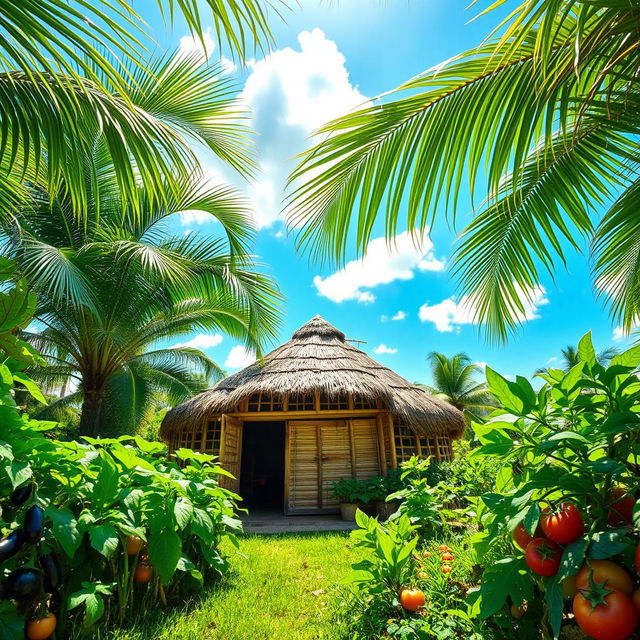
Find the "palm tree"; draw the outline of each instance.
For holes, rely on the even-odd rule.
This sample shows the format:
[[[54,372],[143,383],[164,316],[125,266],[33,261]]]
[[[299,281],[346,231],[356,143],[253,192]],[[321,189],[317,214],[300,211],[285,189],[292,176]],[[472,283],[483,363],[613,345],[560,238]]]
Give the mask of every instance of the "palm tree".
[[[541,271],[552,273],[570,246],[580,251],[584,237],[591,240],[594,285],[607,299],[613,315],[628,330],[640,316],[640,253],[638,249],[640,188],[638,145],[640,134],[640,89],[636,78],[640,69],[640,47],[637,43],[640,2],[636,1],[526,0],[514,8],[485,43],[421,74],[367,106],[327,124],[321,131],[320,142],[308,151],[290,178],[296,186],[289,197],[290,222],[300,229],[299,243],[321,258],[343,260],[351,233],[355,234],[357,251],[362,255],[380,216],[390,239],[401,225],[419,235],[432,225],[437,211],[447,211],[455,220],[462,184],[469,184],[473,201],[480,190],[482,204],[460,237],[453,268],[461,283],[461,293],[471,296],[476,321],[485,323],[490,338],[504,339],[521,322],[527,302],[540,282]]]
[[[15,259],[21,275],[39,296],[35,318],[45,329],[24,334],[42,352],[49,366],[33,368],[32,375],[57,386],[75,378],[78,389],[60,400],[57,406],[82,402],[80,431],[90,436],[116,429],[130,430],[142,417],[158,393],[165,394],[176,403],[203,387],[202,373],[209,378],[221,375],[220,369],[198,349],[172,348],[168,342],[196,330],[221,330],[260,352],[264,342],[274,335],[277,328],[279,292],[270,279],[260,273],[248,251],[254,231],[245,201],[231,188],[209,184],[196,174],[178,185],[165,184],[161,199],[152,197],[142,182],[134,192],[135,200],[122,198],[118,185],[119,176],[102,144],[95,144],[83,175],[90,198],[84,216],[75,215],[72,192],[61,187],[54,197],[35,184],[29,190],[30,201],[11,218],[0,218],[3,238],[0,254]],[[167,60],[138,75],[140,87],[154,79],[148,91],[131,92],[131,100],[149,105],[167,121],[179,121],[182,128],[208,138],[222,160],[234,151],[235,132],[226,133],[223,116],[235,110],[226,80],[221,82],[213,69],[182,57]],[[190,210],[207,212],[220,223],[221,237],[171,233],[167,219],[173,214]],[[93,168],[99,169],[100,182],[92,181]]]
[[[482,368],[477,364],[472,362],[468,355],[464,353],[458,353],[449,358],[444,354],[437,352],[431,352],[427,358],[430,362],[433,382],[432,386],[426,385],[420,385],[433,395],[450,403],[464,413],[468,423],[479,419],[493,409],[494,405],[492,397],[487,388],[486,384],[477,380],[476,376],[482,372]]]
[[[562,357],[561,362],[561,368],[566,372],[570,371],[573,367],[582,362],[577,348],[573,345],[569,345],[561,350]],[[596,362],[602,366],[606,367],[612,358],[616,356],[618,352],[614,347],[608,347],[596,354]],[[544,367],[536,371],[536,373],[543,373],[547,371],[549,367]]]
[[[45,0],[22,2],[1,0],[0,7],[0,200],[2,215],[12,214],[26,196],[22,181],[39,182],[53,197],[62,184],[70,195],[70,203],[78,214],[85,214],[88,198],[84,179],[93,146],[98,143],[103,146],[118,177],[117,185],[121,197],[136,202],[134,194],[137,184],[142,182],[151,198],[162,198],[168,185],[175,187],[197,169],[198,162],[191,149],[180,119],[169,123],[162,116],[163,105],[152,99],[147,103],[132,100],[132,92],[153,94],[153,83],[141,82],[139,74],[151,78],[151,68],[143,63],[145,52],[156,46],[130,0],[68,0]],[[242,58],[255,47],[267,46],[272,42],[267,10],[273,4],[276,9],[281,0],[206,0],[219,44],[224,43],[234,56]],[[201,21],[206,15],[199,3],[168,0],[156,0],[157,7],[169,21],[181,13],[195,37],[203,39]],[[246,163],[246,154],[241,153],[235,162],[246,172],[252,167]],[[99,180],[99,170],[94,167],[90,177],[95,181]],[[195,96],[190,102],[195,109],[200,109]],[[181,99],[185,105],[191,97],[187,92]]]

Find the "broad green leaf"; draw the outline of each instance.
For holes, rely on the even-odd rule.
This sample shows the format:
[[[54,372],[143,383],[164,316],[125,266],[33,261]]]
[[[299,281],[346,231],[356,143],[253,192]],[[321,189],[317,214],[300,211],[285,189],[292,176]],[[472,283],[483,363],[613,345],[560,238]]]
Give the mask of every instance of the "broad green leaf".
[[[98,505],[109,506],[117,499],[119,482],[120,476],[120,472],[112,457],[105,451],[101,450],[96,461],[100,467],[94,486],[92,494],[93,499]]]
[[[589,330],[580,340],[578,344],[578,355],[582,361],[586,363],[589,367],[593,367],[596,363],[596,353],[592,341],[591,333]]]
[[[517,415],[522,415],[527,413],[524,399],[518,396],[523,392],[516,393],[513,389],[518,387],[507,380],[488,366],[486,368],[487,382],[491,393],[502,406],[506,409]]]
[[[527,510],[523,519],[523,525],[530,535],[534,535],[535,532],[538,525],[541,513],[539,505],[537,503],[533,503]]]
[[[629,543],[625,538],[628,534],[627,530],[621,529],[602,532],[596,532],[591,537],[591,543],[587,552],[587,557],[595,559],[606,559],[614,556],[622,552],[628,548]]]
[[[25,634],[25,622],[24,615],[20,615],[12,602],[5,601],[0,603],[0,637],[3,640],[24,640]]]
[[[150,561],[155,570],[158,574],[163,584],[168,584],[176,569],[182,553],[182,544],[180,538],[175,531],[169,529],[165,529],[157,533],[153,533],[149,541],[149,553]]]
[[[615,356],[611,361],[610,366],[620,365],[626,367],[638,367],[640,364],[640,343],[621,353]]]
[[[479,614],[481,618],[487,618],[493,615],[503,607],[509,596],[518,607],[525,601],[529,601],[533,596],[533,583],[522,558],[507,557],[497,562],[485,569],[480,588],[480,603]]]
[[[17,381],[24,385],[24,386],[33,397],[39,402],[45,405],[49,404],[48,403],[45,397],[39,388],[37,384],[26,375],[20,372],[13,373],[13,378]]]
[[[174,505],[174,515],[177,523],[180,529],[184,529],[189,523],[193,515],[194,509],[192,503],[187,497],[179,496]]]
[[[116,531],[114,528],[108,525],[98,525],[89,528],[89,537],[91,546],[106,558],[110,558],[118,549],[120,541]]]
[[[82,540],[82,533],[78,530],[77,522],[72,512],[68,509],[60,509],[52,507],[48,507],[45,512],[47,517],[53,522],[52,531],[54,536],[68,556],[72,559]]]
[[[589,545],[589,540],[585,538],[580,538],[570,544],[564,549],[562,557],[559,571],[557,576],[557,580],[561,580],[565,577],[574,575],[578,572],[584,561],[587,549]]]
[[[564,599],[562,588],[560,584],[554,578],[548,578],[544,580],[545,584],[545,597],[548,608],[548,616],[554,639],[557,640],[560,634],[562,619],[563,619]]]
[[[31,467],[28,462],[13,462],[10,464],[6,465],[5,469],[8,476],[14,489],[29,480],[33,475]]]

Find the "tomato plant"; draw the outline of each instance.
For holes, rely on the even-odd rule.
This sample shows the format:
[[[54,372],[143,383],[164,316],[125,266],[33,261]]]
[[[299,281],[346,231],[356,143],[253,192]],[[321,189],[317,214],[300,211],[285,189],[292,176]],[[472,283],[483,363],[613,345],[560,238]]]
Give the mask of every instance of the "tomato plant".
[[[617,589],[630,596],[634,589],[632,580],[629,574],[621,567],[615,563],[607,560],[590,559],[587,563],[585,563],[576,575],[576,589],[581,590],[589,589],[590,581],[597,583],[606,583],[606,586]]]
[[[577,622],[582,630],[595,640],[627,640],[634,632],[638,625],[638,613],[630,597],[617,589],[605,587],[588,591],[580,590],[573,599],[573,612]]]
[[[549,369],[538,375],[543,383],[536,388],[523,376],[509,381],[488,367],[486,371],[489,390],[500,405],[484,423],[472,425],[481,446],[472,455],[502,461],[493,492],[482,495],[477,509],[481,530],[473,539],[477,552],[485,556],[490,550],[500,553],[502,559],[485,569],[480,588],[469,600],[470,613],[485,618],[496,615],[510,599],[518,605],[524,600],[531,600],[536,592],[543,594],[546,612],[538,620],[547,635],[557,639],[567,606],[564,598],[572,593],[570,581],[586,565],[609,560],[627,574],[638,542],[631,520],[639,511],[635,496],[640,452],[640,381],[636,374],[640,361],[640,345],[616,355],[606,367],[597,361],[591,339],[589,333],[578,342],[579,362],[568,371]],[[505,541],[514,539],[519,547],[527,540],[527,535],[537,539],[528,543],[524,555],[517,549],[505,556]],[[538,543],[537,528],[541,526],[547,542]],[[544,543],[550,557],[541,557],[538,551]],[[636,552],[636,568],[640,570],[640,552]],[[553,549],[554,540],[563,546]]]

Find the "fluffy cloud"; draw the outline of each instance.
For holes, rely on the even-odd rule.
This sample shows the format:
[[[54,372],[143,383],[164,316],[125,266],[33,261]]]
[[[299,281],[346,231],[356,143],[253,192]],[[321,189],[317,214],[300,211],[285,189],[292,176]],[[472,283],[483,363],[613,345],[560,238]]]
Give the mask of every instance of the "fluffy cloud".
[[[422,322],[432,322],[435,326],[436,330],[442,332],[460,331],[461,325],[473,324],[476,311],[473,299],[466,295],[457,300],[454,296],[433,305],[426,303],[419,308],[419,317]],[[519,314],[518,320],[522,322],[539,318],[539,307],[549,303],[545,288],[539,285],[526,293],[519,287],[518,296],[523,302],[525,308],[524,313]]]
[[[373,239],[368,245],[365,256],[361,259],[348,262],[342,269],[324,278],[318,275],[314,279],[314,283],[320,295],[338,303],[348,300],[354,300],[364,304],[374,302],[376,298],[370,289],[382,284],[387,284],[397,280],[412,280],[416,271],[441,271],[445,266],[444,261],[436,258],[432,241],[425,235],[417,242],[407,230],[396,236],[390,244],[382,237]],[[398,315],[405,312],[398,312],[393,319],[403,319]]]
[[[374,353],[379,355],[384,354],[393,354],[397,353],[398,350],[394,348],[387,347],[386,345],[382,343],[373,350]]]
[[[220,333],[214,334],[198,334],[193,338],[187,342],[175,344],[170,348],[185,348],[183,347],[201,349],[207,349],[215,347],[222,343],[223,337]]]
[[[630,331],[626,331],[622,326],[618,326],[614,328],[612,335],[612,340],[616,342],[621,342],[628,338],[631,334],[640,330],[640,322],[636,322],[631,328]]]
[[[241,345],[237,345],[231,348],[225,361],[224,366],[231,369],[242,369],[254,363],[256,359],[256,353]]]
[[[257,180],[247,188],[255,209],[256,221],[259,227],[268,226],[280,218],[283,191],[289,174],[294,165],[294,157],[308,148],[312,142],[310,135],[326,122],[351,110],[365,102],[366,98],[351,84],[345,64],[346,60],[334,41],[327,39],[323,32],[317,28],[311,31],[303,31],[298,36],[299,49],[289,47],[275,51],[262,60],[249,63],[250,72],[240,98],[251,110],[254,128],[257,132],[257,155],[261,170]]]
[[[399,310],[391,319],[395,321],[403,320],[407,317],[407,313],[403,310]]]

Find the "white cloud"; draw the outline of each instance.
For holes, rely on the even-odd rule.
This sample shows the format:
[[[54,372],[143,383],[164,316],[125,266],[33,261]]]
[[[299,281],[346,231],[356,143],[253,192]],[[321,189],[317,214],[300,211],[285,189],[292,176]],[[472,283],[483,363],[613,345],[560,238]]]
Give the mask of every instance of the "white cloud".
[[[189,348],[206,349],[215,347],[222,343],[223,337],[220,333],[214,334],[199,334],[187,342],[176,344],[169,348],[181,348],[185,347]]]
[[[201,54],[206,60],[210,59],[216,48],[216,44],[212,37],[212,28],[207,28],[202,34],[202,39],[197,35],[189,35],[181,37],[179,43],[179,51],[187,55],[196,54]],[[232,73],[237,68],[233,61],[221,56],[219,62],[225,74]]]
[[[397,280],[413,280],[416,271],[439,271],[445,268],[444,260],[436,259],[433,243],[426,234],[420,239],[413,238],[409,232],[405,231],[395,237],[390,245],[383,237],[372,239],[368,245],[365,256],[361,259],[348,262],[342,269],[324,278],[318,275],[314,277],[314,283],[320,295],[338,303],[348,300],[355,300],[361,303],[370,303],[375,301],[375,296],[369,289],[382,284],[387,284]],[[393,319],[402,319],[396,314]]]
[[[419,308],[419,317],[422,322],[432,322],[438,331],[443,332],[460,331],[461,326],[467,324],[473,324],[476,313],[474,301],[470,296],[466,295],[457,300],[454,296],[434,305],[424,304]],[[540,317],[539,312],[539,307],[548,304],[549,300],[546,296],[546,289],[539,285],[532,288],[526,293],[518,286],[518,296],[524,305],[524,313],[519,313],[517,319],[521,322],[532,320]]]
[[[558,361],[558,357],[554,356],[552,356],[547,360],[546,364],[549,365],[557,361]]]
[[[405,319],[407,317],[407,313],[403,310],[399,310],[392,318],[392,320],[397,321]]]
[[[640,322],[635,322],[632,326],[628,332],[621,326],[616,326],[613,331],[612,336],[612,340],[616,342],[621,342],[627,339],[630,335],[639,331],[640,329]]]
[[[398,350],[394,348],[387,347],[386,345],[382,343],[373,350],[374,353],[379,355],[382,354],[393,354],[397,353]]]
[[[256,359],[256,353],[241,345],[237,345],[232,347],[224,363],[224,366],[231,369],[242,369],[254,363]]]
[[[252,201],[258,227],[269,226],[280,218],[282,196],[288,175],[295,164],[294,156],[309,148],[313,141],[311,134],[328,121],[352,110],[367,100],[351,82],[345,64],[346,60],[334,41],[327,38],[322,30],[316,28],[311,31],[302,31],[298,36],[299,49],[288,47],[275,51],[262,60],[249,63],[250,73],[239,99],[251,109],[257,144],[257,155],[261,170],[257,180],[248,187],[248,194]]]

